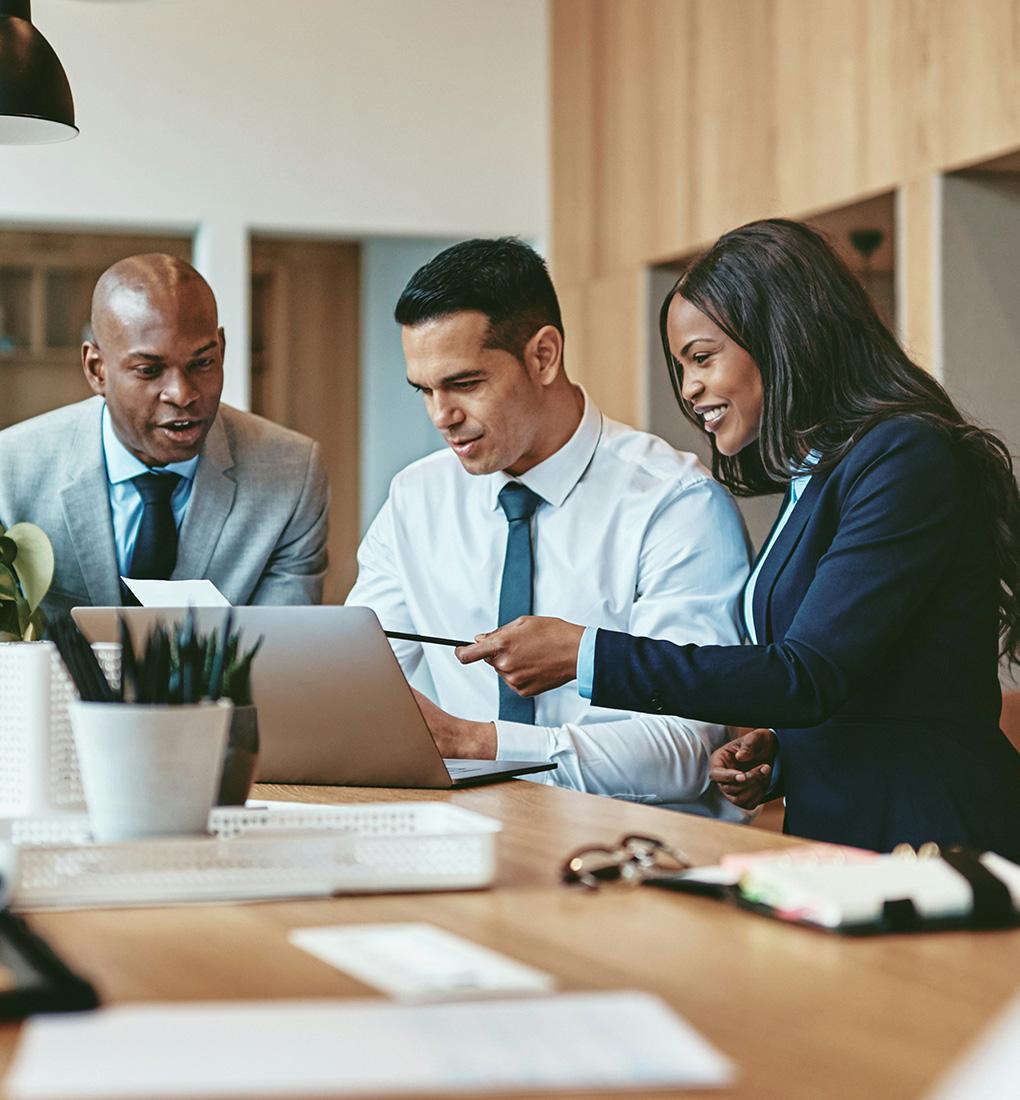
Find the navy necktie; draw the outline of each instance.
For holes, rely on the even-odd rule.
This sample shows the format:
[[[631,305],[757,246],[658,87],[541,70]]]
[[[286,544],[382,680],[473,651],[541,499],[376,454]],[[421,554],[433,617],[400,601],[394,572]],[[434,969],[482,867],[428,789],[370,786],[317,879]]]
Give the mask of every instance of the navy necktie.
[[[169,579],[176,564],[178,544],[178,533],[171,506],[171,498],[181,476],[173,473],[158,474],[149,472],[131,479],[143,500],[144,508],[128,573],[129,577],[141,579]]]
[[[501,626],[520,616],[533,614],[533,557],[530,524],[531,517],[543,499],[519,482],[510,482],[500,491],[498,499],[508,521],[507,544],[500,593],[498,623]],[[532,724],[535,720],[535,699],[521,697],[500,678],[499,685],[499,719]]]

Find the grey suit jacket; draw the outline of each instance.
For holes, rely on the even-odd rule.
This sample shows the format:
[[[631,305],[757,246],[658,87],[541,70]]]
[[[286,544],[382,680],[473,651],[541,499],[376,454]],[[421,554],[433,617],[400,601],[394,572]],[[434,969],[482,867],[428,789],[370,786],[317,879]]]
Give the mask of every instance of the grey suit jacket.
[[[254,415],[222,405],[203,446],[189,505],[180,533],[175,579],[210,578],[232,604],[319,604],[326,567],[328,488],[318,443]],[[31,521],[47,532],[55,552],[54,582],[43,608],[47,613],[80,605],[120,605],[121,597],[101,431],[102,398],[94,397],[0,431],[0,525]]]

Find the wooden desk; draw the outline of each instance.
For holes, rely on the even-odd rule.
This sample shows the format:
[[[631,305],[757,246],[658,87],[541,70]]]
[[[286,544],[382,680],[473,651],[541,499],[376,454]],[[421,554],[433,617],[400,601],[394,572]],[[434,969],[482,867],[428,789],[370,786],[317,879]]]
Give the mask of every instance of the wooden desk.
[[[612,841],[627,831],[652,833],[683,847],[696,863],[714,862],[721,853],[799,843],[781,836],[519,781],[454,793],[262,787],[260,797],[315,801],[380,801],[411,797],[445,799],[503,821],[498,886],[492,891],[346,898],[236,906],[94,911],[34,915],[31,921],[67,959],[95,980],[106,1002],[373,995],[358,983],[288,944],[285,933],[292,927],[348,922],[426,920],[556,974],[566,990],[636,988],[658,992],[741,1068],[738,1086],[729,1093],[683,1093],[690,1096],[799,1100],[864,1097],[874,1100],[913,1100],[955,1058],[1014,990],[1020,970],[1020,932],[934,934],[851,940],[780,924],[712,901],[645,889],[578,892],[558,886],[558,865],[570,850],[589,843]],[[16,1040],[16,1028],[0,1029],[0,1059],[6,1065]]]

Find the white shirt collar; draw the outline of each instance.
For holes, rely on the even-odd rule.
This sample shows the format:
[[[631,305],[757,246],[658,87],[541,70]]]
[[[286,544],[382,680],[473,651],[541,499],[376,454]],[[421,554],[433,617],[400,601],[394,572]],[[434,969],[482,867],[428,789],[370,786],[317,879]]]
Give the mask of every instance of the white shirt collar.
[[[811,479],[813,467],[820,461],[821,455],[818,451],[812,450],[805,457],[802,463],[794,470],[791,482],[790,502],[791,506],[797,502]]]
[[[106,468],[109,483],[113,485],[128,481],[151,470],[126,448],[117,435],[112,425],[105,402],[102,413],[102,437]],[[159,467],[159,471],[171,472],[189,480],[194,479],[200,455],[197,455],[192,459]]]
[[[489,475],[490,487],[490,508],[494,510],[499,507],[498,494],[509,481],[519,481],[554,507],[561,506],[579,481],[590,463],[600,440],[602,429],[602,414],[589,398],[583,387],[579,387],[584,400],[584,407],[578,427],[568,441],[548,458],[518,477],[514,477],[502,471]]]

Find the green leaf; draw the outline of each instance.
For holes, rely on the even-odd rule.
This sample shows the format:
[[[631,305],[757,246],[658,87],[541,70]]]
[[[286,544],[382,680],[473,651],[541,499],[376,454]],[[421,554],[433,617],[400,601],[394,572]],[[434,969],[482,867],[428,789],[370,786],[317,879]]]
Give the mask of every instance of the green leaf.
[[[25,634],[28,629],[31,617],[31,612],[27,600],[20,598],[14,602],[17,609],[18,624],[22,639],[25,639]]]
[[[12,569],[8,566],[0,565],[0,600],[14,600],[19,597],[20,592],[16,578]]]
[[[21,640],[21,633],[19,625],[16,604],[12,602],[0,603],[0,641]]]
[[[41,608],[37,608],[31,616],[24,634],[24,641],[40,641],[45,637],[47,628],[48,620]]]
[[[17,545],[18,553],[13,566],[19,580],[31,615],[42,602],[52,583],[54,568],[54,557],[51,543],[44,531],[31,523],[17,523],[7,530],[6,536]]]

